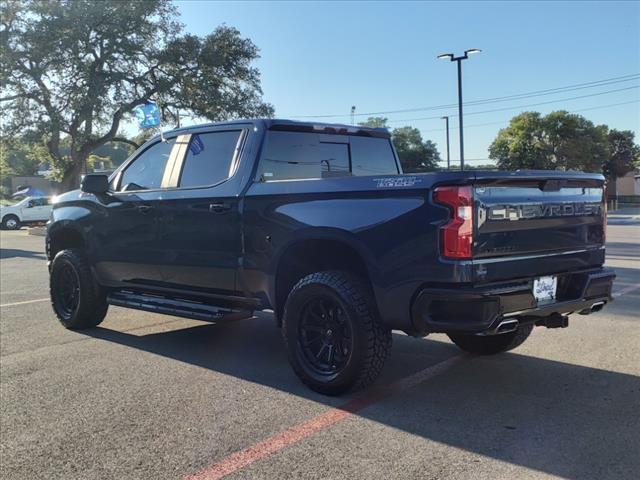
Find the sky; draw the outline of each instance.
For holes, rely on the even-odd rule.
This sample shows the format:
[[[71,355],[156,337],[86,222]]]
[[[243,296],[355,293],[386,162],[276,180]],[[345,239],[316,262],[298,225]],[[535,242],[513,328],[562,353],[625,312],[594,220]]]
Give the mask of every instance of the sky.
[[[416,111],[380,114],[389,118],[391,128],[408,125],[419,128],[424,138],[434,141],[445,159],[446,142],[443,115],[450,115],[452,164],[459,158],[457,106],[437,110],[430,107],[457,104],[457,73],[455,63],[435,59],[441,53],[461,54],[469,47],[483,50],[462,63],[464,102],[471,102],[608,80],[597,84],[538,96],[466,106],[464,118],[465,161],[488,164],[488,146],[511,117],[523,111],[547,112],[563,109],[582,114],[596,124],[605,123],[612,128],[633,130],[640,142],[640,77],[631,75],[640,73],[640,2],[549,2],[293,2],[224,2],[181,0],[175,2],[187,32],[204,36],[223,23],[236,28],[259,47],[261,57],[255,64],[261,72],[264,100],[274,105],[277,118],[298,118],[350,124],[350,106],[356,106],[356,121],[365,120],[369,112],[420,109]]]

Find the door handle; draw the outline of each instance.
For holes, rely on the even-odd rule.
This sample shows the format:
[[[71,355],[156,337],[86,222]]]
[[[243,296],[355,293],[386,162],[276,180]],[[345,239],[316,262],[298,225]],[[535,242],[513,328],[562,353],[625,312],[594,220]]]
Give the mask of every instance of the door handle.
[[[227,203],[213,203],[209,205],[209,211],[215,213],[224,213],[230,210],[231,209],[231,205]]]
[[[138,205],[137,208],[138,212],[145,215],[149,213],[153,208],[152,206],[148,205]]]

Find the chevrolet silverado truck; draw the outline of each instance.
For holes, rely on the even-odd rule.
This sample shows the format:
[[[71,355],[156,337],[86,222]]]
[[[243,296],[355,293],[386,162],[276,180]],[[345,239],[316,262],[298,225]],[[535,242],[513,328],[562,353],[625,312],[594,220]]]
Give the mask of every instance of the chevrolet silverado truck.
[[[535,327],[567,327],[569,313],[591,314],[610,302],[614,273],[604,267],[606,214],[602,175],[552,171],[447,171],[419,174],[404,174],[387,130],[267,119],[229,122],[177,129],[146,142],[110,176],[85,175],[80,188],[57,197],[48,225],[46,241],[52,306],[61,323],[72,330],[98,326],[111,305],[215,322],[246,318],[261,310],[273,310],[293,370],[306,385],[321,393],[334,395],[372,383],[380,372],[391,347],[392,329],[416,336],[445,332],[458,347],[473,354],[497,354],[522,345]]]

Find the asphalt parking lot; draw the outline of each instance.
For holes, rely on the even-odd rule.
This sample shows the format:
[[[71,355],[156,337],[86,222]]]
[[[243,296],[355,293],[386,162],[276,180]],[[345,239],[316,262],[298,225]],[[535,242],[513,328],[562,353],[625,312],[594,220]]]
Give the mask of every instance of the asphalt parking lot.
[[[229,325],[216,325],[112,307],[101,327],[83,332],[67,331],[57,322],[48,303],[47,276],[42,237],[28,236],[26,231],[1,232],[0,345],[0,476],[4,479],[108,479],[257,478],[324,478],[517,479],[558,477],[574,479],[638,479],[640,461],[640,221],[611,222],[608,232],[608,265],[617,270],[616,301],[598,314],[571,317],[569,329],[537,329],[524,345],[511,353],[483,358],[464,355],[441,334],[418,340],[396,333],[391,356],[375,388],[342,398],[325,397],[305,389],[289,368],[280,336],[269,313]]]

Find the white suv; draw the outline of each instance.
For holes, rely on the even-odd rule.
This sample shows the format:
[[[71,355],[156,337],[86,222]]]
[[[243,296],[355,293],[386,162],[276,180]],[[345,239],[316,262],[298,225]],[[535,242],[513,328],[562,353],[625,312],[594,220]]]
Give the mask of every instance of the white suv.
[[[3,229],[14,230],[19,229],[24,224],[30,224],[47,221],[52,210],[52,206],[48,197],[27,197],[14,205],[10,206],[4,206],[0,207],[0,224]]]

